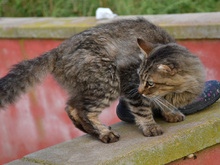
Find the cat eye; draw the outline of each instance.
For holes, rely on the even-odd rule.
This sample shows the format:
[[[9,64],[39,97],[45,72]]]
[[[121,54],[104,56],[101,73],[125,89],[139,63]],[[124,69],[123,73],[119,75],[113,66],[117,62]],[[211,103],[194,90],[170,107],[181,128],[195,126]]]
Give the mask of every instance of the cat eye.
[[[155,83],[151,81],[147,81],[147,85],[149,86],[153,86],[154,84]]]

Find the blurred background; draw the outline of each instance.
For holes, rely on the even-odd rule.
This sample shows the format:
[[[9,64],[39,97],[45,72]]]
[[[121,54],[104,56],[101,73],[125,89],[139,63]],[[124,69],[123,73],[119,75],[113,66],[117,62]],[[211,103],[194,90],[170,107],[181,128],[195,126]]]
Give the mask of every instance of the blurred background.
[[[135,15],[158,14],[163,14],[186,13],[213,12],[220,11],[220,0],[64,0],[4,0],[0,0],[0,17],[64,17],[87,16],[95,16],[95,12],[98,7],[107,7],[111,9],[115,13],[119,15]]]

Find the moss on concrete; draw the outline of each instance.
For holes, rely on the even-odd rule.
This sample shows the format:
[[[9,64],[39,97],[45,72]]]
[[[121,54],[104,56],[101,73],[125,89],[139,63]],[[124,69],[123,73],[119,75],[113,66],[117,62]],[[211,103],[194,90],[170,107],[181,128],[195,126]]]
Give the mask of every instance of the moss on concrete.
[[[0,21],[0,38],[46,38],[63,39],[68,38],[73,35],[96,25],[116,20],[125,19],[133,19],[138,17],[136,16],[119,16],[114,19],[108,20],[96,20],[95,17],[61,18],[2,18]],[[220,38],[220,12],[215,13],[205,13],[189,14],[159,15],[151,16],[153,15],[141,16],[158,25],[165,28],[172,35],[177,39],[195,39],[208,38],[213,39]]]
[[[202,150],[207,147],[212,146],[220,142],[220,120],[219,115],[218,119],[214,119],[215,113],[212,113],[211,116],[213,116],[213,120],[206,120],[206,117],[212,112],[208,111],[200,112],[200,116],[195,114],[187,117],[188,118],[185,124],[189,124],[190,129],[182,128],[184,129],[179,129],[176,133],[169,136],[158,142],[151,144],[146,143],[145,145],[141,145],[138,149],[123,156],[110,161],[104,162],[102,164],[125,164],[146,165],[151,164],[149,165],[165,164],[195,152]],[[220,111],[220,101],[209,108],[216,111]],[[183,124],[181,123],[174,123],[177,124]],[[195,126],[195,122],[198,122]]]
[[[52,163],[40,160],[27,158],[26,159],[25,157],[21,159],[22,161],[27,162],[31,162],[36,164],[47,165],[55,165],[57,164],[52,164]]]
[[[32,163],[43,164],[73,164],[88,165],[86,164],[95,165],[99,164],[102,165],[112,165],[123,164],[128,165],[132,164],[136,165],[153,164],[151,165],[165,164],[173,161],[206,148],[220,143],[220,100],[207,109],[195,114],[187,116],[185,121],[178,123],[168,123],[158,118],[157,121],[163,128],[165,132],[162,136],[152,137],[144,137],[135,125],[122,122],[113,125],[112,129],[120,133],[121,137],[120,142],[109,144],[105,144],[90,136],[86,135],[74,139],[45,149],[26,156],[22,160],[28,161]],[[22,163],[15,163],[11,162],[10,165],[18,165]]]
[[[121,158],[102,163],[103,164],[112,164],[128,164],[143,165],[148,164],[152,165],[163,164],[168,163],[172,161],[183,157],[189,154],[189,153],[193,153],[220,142],[220,132],[217,132],[215,128],[214,129],[212,125],[203,125],[205,126],[200,126],[196,128],[193,128],[189,130],[178,133],[167,139],[166,138],[166,142],[151,147],[145,146],[140,147],[138,151],[136,151],[129,153]],[[220,122],[212,123],[216,125],[219,125],[218,128],[219,130],[220,126]],[[178,136],[178,138],[173,138],[173,136]]]
[[[88,17],[86,18],[83,17],[79,18],[35,18],[31,21],[24,21],[24,17],[23,19],[22,17],[21,22],[23,21],[25,22],[24,23],[17,23],[18,20],[19,22],[19,18],[12,18],[14,19],[16,23],[15,24],[11,24],[11,20],[8,26],[7,23],[2,22],[2,24],[0,24],[0,38],[54,38],[63,39],[68,38],[73,35],[89,28],[93,26],[97,25],[96,21],[94,17]],[[27,20],[30,20],[30,18],[27,18]]]
[[[220,38],[220,24],[209,24],[205,25],[184,25],[166,26],[168,25],[160,26],[167,30],[167,32],[173,36],[178,39],[215,39]]]

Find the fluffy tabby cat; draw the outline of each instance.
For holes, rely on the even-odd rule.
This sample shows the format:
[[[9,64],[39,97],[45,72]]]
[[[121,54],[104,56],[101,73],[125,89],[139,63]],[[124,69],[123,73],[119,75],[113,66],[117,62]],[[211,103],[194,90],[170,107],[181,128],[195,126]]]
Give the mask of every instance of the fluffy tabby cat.
[[[118,141],[120,136],[109,128],[101,124],[98,119],[98,115],[115,100],[120,96],[124,98],[128,104],[135,118],[136,123],[140,128],[145,136],[154,136],[162,134],[163,130],[154,120],[152,114],[152,108],[160,108],[162,114],[166,121],[171,122],[176,122],[184,120],[184,116],[176,107],[184,106],[189,103],[199,95],[202,91],[204,80],[204,70],[199,58],[191,53],[185,47],[178,45],[172,37],[168,35],[165,31],[144,19],[137,19],[133,20],[123,20],[101,25],[94,27],[75,35],[61,44],[56,48],[34,59],[22,61],[13,67],[7,75],[0,79],[0,107],[3,108],[8,104],[12,103],[23,93],[38,83],[50,72],[60,85],[68,92],[69,96],[67,103],[66,112],[77,128],[98,138],[105,143],[115,142]]]

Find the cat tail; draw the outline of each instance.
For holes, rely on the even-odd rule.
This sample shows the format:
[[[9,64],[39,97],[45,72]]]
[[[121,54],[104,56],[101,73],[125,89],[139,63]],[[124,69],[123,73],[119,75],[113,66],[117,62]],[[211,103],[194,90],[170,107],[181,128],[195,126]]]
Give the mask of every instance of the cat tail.
[[[42,79],[49,73],[53,71],[55,61],[57,56],[57,52],[56,48],[46,53],[45,53],[38,57],[33,59],[23,61],[15,65],[10,69],[9,73],[2,78],[0,80],[0,108],[5,108],[6,105],[14,103],[17,99],[22,94],[26,92],[32,87],[41,82]]]

